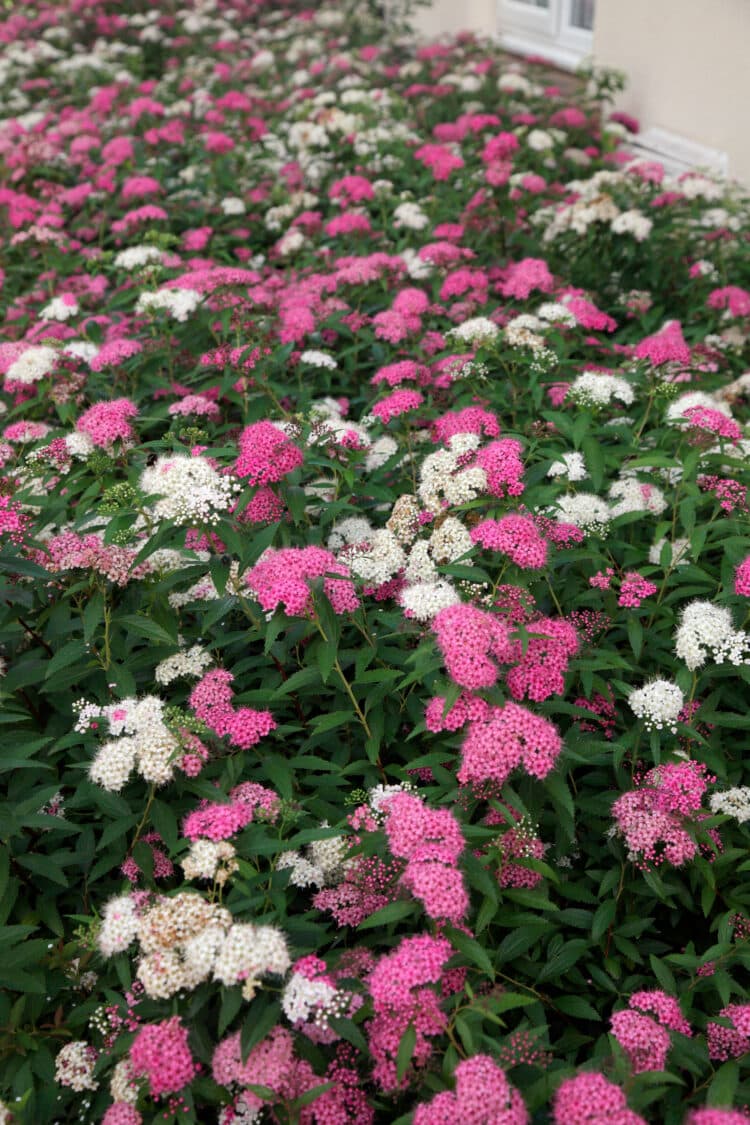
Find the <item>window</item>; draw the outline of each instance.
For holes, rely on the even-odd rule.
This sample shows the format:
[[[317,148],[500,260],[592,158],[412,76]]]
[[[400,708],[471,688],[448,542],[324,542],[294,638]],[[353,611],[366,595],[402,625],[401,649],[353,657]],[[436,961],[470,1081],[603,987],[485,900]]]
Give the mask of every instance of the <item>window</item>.
[[[595,0],[498,0],[498,30],[501,43],[509,50],[525,54],[538,54],[563,67],[573,69],[592,51]]]

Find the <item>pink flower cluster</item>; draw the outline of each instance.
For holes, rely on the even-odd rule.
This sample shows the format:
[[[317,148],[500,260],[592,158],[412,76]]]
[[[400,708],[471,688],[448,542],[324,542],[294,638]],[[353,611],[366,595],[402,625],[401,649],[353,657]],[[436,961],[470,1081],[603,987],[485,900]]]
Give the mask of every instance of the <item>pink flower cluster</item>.
[[[682,327],[679,321],[674,320],[668,322],[656,333],[644,338],[635,347],[634,354],[636,358],[647,360],[655,366],[670,362],[689,364],[691,359],[691,353],[682,333]]]
[[[233,470],[238,477],[247,478],[250,485],[266,485],[280,480],[303,464],[304,457],[302,451],[290,441],[286,434],[274,423],[267,421],[262,421],[246,426],[238,438],[239,454]]]
[[[508,702],[502,707],[492,707],[485,718],[470,723],[468,732],[462,745],[462,761],[457,776],[461,785],[471,785],[480,792],[498,790],[506,781],[513,770],[521,765],[531,776],[542,779],[551,771],[562,748],[562,740],[556,726],[544,717],[536,715],[516,703]]]
[[[129,581],[141,578],[148,570],[147,564],[133,565],[138,552],[132,549],[104,543],[101,537],[94,533],[83,535],[70,531],[65,531],[47,540],[43,550],[32,551],[32,558],[37,564],[54,573],[77,569],[94,571],[118,586],[126,586]]]
[[[455,1092],[443,1091],[428,1103],[418,1105],[414,1117],[414,1125],[455,1125],[459,1122],[463,1125],[525,1125],[530,1120],[521,1096],[509,1083],[504,1071],[489,1055],[477,1054],[458,1063],[455,1073]]]
[[[401,791],[382,804],[386,812],[385,829],[390,851],[395,857],[406,861],[400,884],[422,902],[429,917],[456,925],[465,919],[469,905],[469,898],[457,863],[465,845],[458,821],[448,809],[431,809],[418,796]]]
[[[211,669],[194,687],[189,699],[189,705],[199,719],[211,730],[220,737],[226,736],[232,745],[245,750],[252,747],[276,727],[276,723],[269,711],[259,711],[246,707],[235,708],[232,704],[234,693],[231,687],[234,678],[228,671],[221,669]]]
[[[695,857],[699,849],[693,835],[695,826],[708,815],[701,812],[701,801],[708,784],[715,780],[702,763],[685,761],[656,767],[637,780],[634,788],[620,796],[613,805],[613,814],[618,832],[624,837],[631,860],[643,870],[666,862],[678,868]],[[715,846],[720,847],[720,840],[715,830],[709,830],[709,835]],[[710,847],[704,847],[709,856],[711,852]]]
[[[409,412],[418,408],[424,400],[422,394],[415,390],[402,389],[394,392],[374,405],[371,412],[376,417],[384,424],[401,415]]]
[[[730,1023],[729,1027],[712,1022],[707,1024],[707,1039],[710,1058],[721,1061],[742,1057],[750,1051],[750,1004],[731,1004],[721,1009],[719,1015]]]
[[[8,495],[0,495],[0,538],[5,535],[10,542],[17,546],[21,545],[25,538],[32,521],[31,517],[24,513],[20,504]]]
[[[453,172],[464,167],[463,159],[446,146],[428,143],[415,150],[414,157],[431,170],[435,180],[442,181],[448,180]]]
[[[454,681],[464,687],[474,689],[490,687],[496,682],[499,674],[498,664],[507,663],[513,659],[515,649],[509,638],[508,629],[498,617],[465,603],[459,603],[441,610],[432,620],[432,627],[449,674]]]
[[[295,1056],[293,1036],[288,1030],[278,1025],[254,1047],[243,1061],[239,1031],[220,1041],[214,1052],[212,1062],[213,1079],[219,1084],[226,1087],[241,1086],[243,1090],[240,1099],[249,1115],[266,1105],[292,1100],[321,1084],[308,1062]],[[309,1109],[303,1109],[298,1119],[301,1124],[308,1125],[314,1120]],[[256,1093],[250,1086],[265,1088],[268,1094]]]
[[[735,568],[734,588],[734,592],[738,595],[747,597],[750,596],[750,555]]]
[[[485,471],[487,479],[487,489],[491,495],[500,497],[521,495],[524,490],[523,477],[524,467],[520,456],[522,447],[517,439],[508,438],[495,441],[477,451],[475,463]]]
[[[677,1001],[659,989],[638,992],[629,997],[628,1008],[613,1013],[610,1023],[612,1033],[627,1055],[633,1074],[665,1070],[667,1057],[671,1044],[670,1031],[676,1031],[690,1037],[692,1032],[689,1024],[682,1014]],[[653,1013],[655,1018],[646,1013]]]
[[[433,733],[438,733],[444,731],[455,731],[464,726],[467,722],[480,719],[485,717],[490,705],[483,699],[468,692],[462,692],[446,713],[446,698],[439,696],[434,697],[427,705],[425,712],[425,723],[427,730]]]
[[[440,1007],[440,999],[433,986],[440,984],[444,977],[445,965],[453,952],[451,944],[444,938],[427,935],[405,937],[394,950],[380,958],[367,980],[375,1015],[366,1027],[370,1053],[374,1061],[373,1078],[386,1092],[406,1085],[406,1076],[398,1083],[396,1061],[401,1038],[410,1025],[415,1029],[416,1037],[412,1058],[412,1066],[424,1066],[432,1054],[431,1039],[441,1034],[447,1025],[447,1019]]]
[[[196,810],[186,816],[182,826],[183,836],[192,841],[203,838],[215,841],[228,839],[257,818],[272,823],[279,813],[280,803],[278,796],[271,790],[253,782],[243,782],[231,789],[228,803],[210,802],[204,798]]]
[[[563,1082],[556,1091],[553,1102],[553,1125],[646,1125],[645,1119],[628,1108],[625,1095],[621,1088],[608,1080],[599,1072],[579,1074]]]
[[[684,411],[683,416],[694,430],[714,435],[735,443],[742,437],[742,430],[738,423],[721,412],[721,411],[698,405]]]
[[[288,616],[305,616],[313,611],[313,599],[309,583],[310,579],[323,578],[323,589],[336,613],[354,612],[360,605],[348,568],[338,561],[332,553],[320,547],[309,546],[304,548],[269,549],[245,576],[246,583],[253,592],[264,611],[271,612],[281,605]]]
[[[433,441],[447,444],[450,438],[456,434],[472,433],[488,437],[498,437],[501,431],[498,418],[494,413],[477,406],[471,406],[455,412],[446,412],[434,421],[432,428]]]
[[[518,514],[509,514],[499,520],[487,519],[480,522],[471,532],[471,541],[481,544],[484,548],[507,554],[514,563],[523,569],[538,569],[544,566],[547,560],[548,548],[547,540],[541,535],[532,517]]]
[[[527,698],[540,703],[554,694],[561,694],[564,690],[564,679],[570,659],[578,651],[579,643],[577,633],[573,625],[563,619],[539,618],[526,626],[526,641],[525,652],[521,641],[515,641],[514,667],[509,670],[506,677],[507,686],[515,699]]]
[[[750,292],[737,286],[730,285],[715,289],[709,294],[706,304],[710,309],[727,309],[731,317],[750,317]]]
[[[177,1015],[156,1024],[146,1024],[139,1029],[130,1048],[129,1057],[133,1072],[137,1076],[147,1077],[151,1096],[157,1098],[180,1090],[192,1081],[198,1070],[188,1043],[188,1032]]]
[[[642,577],[636,572],[627,572],[622,579],[618,600],[618,606],[629,608],[639,608],[643,599],[656,593],[658,588],[655,584]]]
[[[139,409],[130,399],[122,398],[104,402],[97,403],[88,408],[77,420],[76,428],[79,432],[87,434],[95,446],[109,450],[113,448],[115,441],[128,442],[134,440],[135,435],[129,420],[137,415]]]
[[[511,297],[522,300],[526,299],[532,291],[551,292],[554,287],[554,279],[544,259],[525,258],[506,267],[504,280],[500,284],[500,290],[504,297]]]

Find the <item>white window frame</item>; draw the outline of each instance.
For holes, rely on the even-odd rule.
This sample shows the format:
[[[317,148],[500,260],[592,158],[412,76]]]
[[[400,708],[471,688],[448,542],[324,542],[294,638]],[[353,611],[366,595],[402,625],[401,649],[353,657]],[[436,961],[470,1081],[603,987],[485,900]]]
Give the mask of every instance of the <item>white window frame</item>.
[[[514,0],[497,0],[497,17],[498,37],[501,45],[510,52],[526,55],[541,55],[562,69],[575,70],[585,58],[591,55],[593,48],[593,32],[571,26],[572,0],[551,0],[548,9],[539,8]]]

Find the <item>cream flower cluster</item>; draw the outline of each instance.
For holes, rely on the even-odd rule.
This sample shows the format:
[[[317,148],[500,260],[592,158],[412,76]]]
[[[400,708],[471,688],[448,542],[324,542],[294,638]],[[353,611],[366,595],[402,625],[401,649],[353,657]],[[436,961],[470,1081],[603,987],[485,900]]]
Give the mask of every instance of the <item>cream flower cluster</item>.
[[[165,686],[180,678],[198,678],[214,663],[210,653],[197,643],[186,650],[182,650],[166,658],[158,663],[155,669],[154,676],[157,683]]]
[[[97,941],[101,954],[106,957],[125,951],[134,940],[138,942],[141,955],[136,967],[136,975],[150,999],[168,999],[178,992],[193,989],[210,978],[227,986],[243,982],[243,998],[252,999],[263,975],[285,975],[291,964],[285,936],[277,927],[235,922],[227,909],[194,893],[181,892],[172,897],[157,896],[145,906],[139,905],[140,896],[124,895],[109,900],[104,909]]]

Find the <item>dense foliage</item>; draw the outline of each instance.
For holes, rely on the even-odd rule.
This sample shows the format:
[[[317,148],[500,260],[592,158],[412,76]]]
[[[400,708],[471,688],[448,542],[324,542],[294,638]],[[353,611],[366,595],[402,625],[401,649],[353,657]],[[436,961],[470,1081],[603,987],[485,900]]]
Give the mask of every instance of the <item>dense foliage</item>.
[[[177,5],[73,0],[13,7],[2,25],[0,430],[0,763],[6,783],[0,813],[0,1121],[369,1124],[376,1122],[732,1125],[750,1098],[750,943],[748,726],[750,551],[747,492],[750,295],[747,198],[699,172],[676,176],[627,153],[633,122],[605,111],[617,76],[593,74],[571,95],[537,62],[523,66],[472,38],[416,49],[361,4],[306,8],[247,0],[197,0]]]

